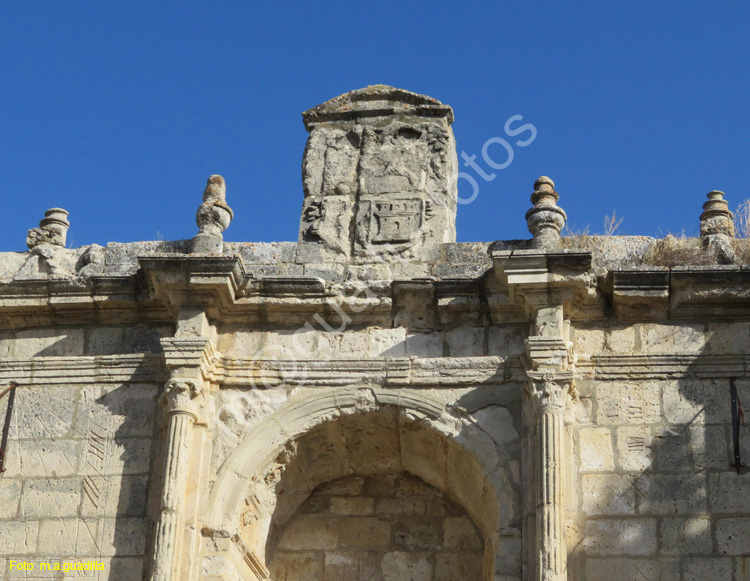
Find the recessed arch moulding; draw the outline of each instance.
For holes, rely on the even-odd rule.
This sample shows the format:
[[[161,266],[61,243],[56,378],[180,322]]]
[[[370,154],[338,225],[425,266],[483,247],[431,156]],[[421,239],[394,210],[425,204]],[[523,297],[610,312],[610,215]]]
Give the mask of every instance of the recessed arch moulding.
[[[446,393],[427,390],[392,390],[370,388],[307,391],[302,397],[292,397],[248,431],[221,467],[208,500],[207,517],[203,527],[204,547],[201,578],[269,579],[268,560],[279,532],[318,486],[349,475],[367,476],[409,474],[419,477],[462,507],[477,527],[485,544],[482,579],[511,578],[520,578],[521,556],[520,446],[517,416],[507,407],[489,405],[469,414],[447,399],[461,395],[461,390]]]

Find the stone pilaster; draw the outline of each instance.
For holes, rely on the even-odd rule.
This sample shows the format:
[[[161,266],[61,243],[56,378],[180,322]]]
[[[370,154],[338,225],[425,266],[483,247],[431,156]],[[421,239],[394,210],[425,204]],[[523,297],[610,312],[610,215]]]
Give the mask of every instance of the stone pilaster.
[[[536,481],[536,581],[561,581],[567,578],[567,557],[563,518],[564,505],[563,484],[564,412],[569,380],[553,380],[551,375],[531,373],[525,389],[533,404],[536,439],[535,451]]]
[[[181,378],[172,378],[167,383],[161,399],[167,420],[167,428],[164,479],[161,501],[161,510],[155,538],[154,563],[152,581],[167,581],[178,578],[177,571],[184,529],[186,487],[190,460],[192,428],[201,416],[206,402],[200,380]]]
[[[162,339],[166,363],[171,375],[165,387],[160,400],[166,420],[165,453],[160,510],[154,542],[153,560],[150,581],[170,581],[176,579],[190,578],[189,570],[195,568],[194,560],[188,556],[195,550],[195,542],[188,540],[185,548],[189,498],[188,489],[200,487],[191,486],[191,471],[200,461],[200,450],[193,450],[195,438],[194,430],[196,426],[205,426],[208,418],[208,383],[213,352],[210,339],[203,336],[208,330],[208,322],[204,313],[199,307],[185,306],[180,308],[176,336]]]

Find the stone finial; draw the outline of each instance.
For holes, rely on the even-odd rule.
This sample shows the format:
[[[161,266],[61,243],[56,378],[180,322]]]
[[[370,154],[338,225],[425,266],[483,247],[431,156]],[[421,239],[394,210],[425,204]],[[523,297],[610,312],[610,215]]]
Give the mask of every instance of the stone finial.
[[[532,247],[544,250],[555,250],[560,248],[560,233],[567,219],[566,212],[556,204],[560,196],[554,189],[554,182],[545,175],[536,180],[531,200],[533,207],[527,211],[526,216],[528,227],[533,236]]]
[[[224,178],[219,175],[212,175],[208,180],[203,196],[203,202],[197,211],[196,220],[200,232],[193,238],[192,253],[221,253],[223,249],[223,231],[227,229],[233,217],[232,209],[226,204],[226,188]]]
[[[736,259],[732,245],[732,240],[735,235],[733,213],[729,210],[728,203],[724,198],[724,193],[715,189],[707,194],[708,201],[703,204],[703,211],[700,217],[700,235],[703,248],[715,252],[721,264],[735,264]]]
[[[55,246],[65,247],[66,241],[66,235],[69,228],[70,224],[66,217],[70,214],[66,210],[59,208],[51,208],[45,212],[45,216],[40,222],[38,228],[33,228],[28,231],[26,243],[29,248],[32,249],[42,244],[49,244]]]

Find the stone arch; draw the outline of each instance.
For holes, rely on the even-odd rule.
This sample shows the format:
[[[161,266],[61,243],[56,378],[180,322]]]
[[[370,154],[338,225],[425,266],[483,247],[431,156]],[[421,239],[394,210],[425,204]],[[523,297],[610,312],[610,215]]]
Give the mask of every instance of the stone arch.
[[[461,413],[425,390],[354,388],[330,390],[311,390],[302,397],[293,398],[246,435],[221,468],[209,497],[204,534],[214,538],[231,539],[237,552],[254,573],[257,579],[266,578],[265,559],[270,534],[288,521],[302,504],[319,485],[353,474],[412,474],[445,494],[463,508],[478,528],[485,543],[484,579],[494,579],[496,573],[520,576],[520,503],[518,491],[519,460],[514,452],[519,442],[498,442],[487,428],[469,414]],[[226,543],[208,543],[212,547],[204,557],[204,563],[223,559],[220,551],[226,552]]]

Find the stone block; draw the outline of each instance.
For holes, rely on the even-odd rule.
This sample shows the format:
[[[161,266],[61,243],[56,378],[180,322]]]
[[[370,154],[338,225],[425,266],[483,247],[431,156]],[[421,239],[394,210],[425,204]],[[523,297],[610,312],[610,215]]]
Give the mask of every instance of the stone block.
[[[391,538],[391,527],[390,523],[374,517],[350,517],[341,521],[341,547],[368,548],[381,548],[389,546]]]
[[[436,556],[434,581],[455,581],[460,580],[464,581],[479,580],[482,572],[482,560],[481,553],[462,552],[456,553],[448,553],[440,552]]]
[[[0,555],[6,556],[12,559],[23,555],[27,555],[35,553],[39,527],[39,521],[33,520],[28,520],[24,522],[20,521],[0,521]]]
[[[77,386],[45,386],[41,388],[29,388],[21,387],[16,395],[16,404],[13,414],[14,418],[11,423],[10,438],[16,438],[40,440],[47,439],[70,438],[78,435],[71,427],[76,411],[76,402],[80,391]],[[4,419],[5,405],[3,405],[1,414]]]
[[[308,552],[290,553],[281,551],[275,554],[270,564],[271,578],[275,581],[322,581],[323,577],[322,569],[323,563],[323,553]]]
[[[48,478],[27,480],[24,483],[20,506],[20,516],[27,518],[31,517],[48,518],[52,517],[61,518],[77,516],[81,500],[81,478],[52,479]]]
[[[598,520],[590,520],[586,522],[583,543],[584,551],[589,555],[647,556],[655,553],[657,545],[657,519],[628,518],[629,519]]]
[[[10,479],[4,477],[0,479],[0,519],[11,519],[16,517],[18,509],[21,494],[22,482],[20,479]]]
[[[337,547],[339,532],[339,520],[323,516],[313,515],[297,515],[288,524],[283,533],[278,545],[279,549],[294,550],[311,550],[332,549]]]
[[[724,470],[731,464],[731,455],[728,437],[724,426],[706,425],[704,426],[693,426],[688,428],[690,449],[692,455],[694,467],[698,470],[707,468]]]
[[[700,324],[692,325],[683,323],[671,325],[657,324],[648,324],[640,325],[641,345],[644,351],[650,353],[678,353],[701,352],[706,346],[707,337],[704,325]]]
[[[144,474],[139,476],[112,476],[107,478],[107,487],[105,516],[130,516],[134,517],[145,516],[148,497],[148,485],[149,477]],[[83,503],[86,504],[87,497]]]
[[[440,495],[439,491],[419,478],[409,475],[405,475],[398,478],[396,482],[396,488],[395,492],[396,496],[435,496]]]
[[[363,485],[366,480],[362,477],[349,477],[337,480],[326,484],[317,490],[319,494],[324,494],[342,496],[357,496],[361,494]]]
[[[392,515],[415,516],[425,514],[427,504],[424,498],[412,498],[406,497],[404,498],[377,498],[375,505],[375,514],[384,515]]]
[[[141,556],[145,554],[149,520],[142,518],[128,518],[106,518],[101,520],[99,526],[104,526],[102,552],[102,556]]]
[[[597,329],[576,329],[575,336],[575,351],[585,358],[590,358],[591,356],[603,353],[605,349],[606,337],[606,331]]]
[[[585,428],[578,431],[579,439],[579,448],[580,470],[584,472],[589,471],[612,471],[614,468],[614,455],[612,443],[612,434],[610,428]]]
[[[129,438],[123,439],[117,438],[111,442],[109,452],[110,454],[105,465],[104,474],[122,474],[126,475],[137,474],[146,474],[150,472],[151,456],[151,452],[153,444],[151,439]]]
[[[84,328],[55,328],[53,329],[34,329],[18,331],[16,333],[11,356],[16,359],[28,359],[34,357],[65,356],[78,356],[84,354]]]
[[[369,357],[404,357],[406,354],[405,342],[406,338],[406,332],[404,328],[385,329],[379,328],[369,328]]]
[[[731,518],[719,519],[716,523],[716,542],[719,553],[726,555],[731,555],[746,556],[750,555],[750,518]]]
[[[731,559],[727,558],[689,558],[684,561],[683,566],[683,581],[734,581],[739,578],[734,575]]]
[[[115,438],[146,437],[153,437],[154,430],[155,413],[157,409],[157,396],[160,386],[145,384],[124,384],[114,387],[107,386],[98,393],[93,395],[100,406],[111,414],[108,424],[108,430]],[[79,432],[88,433],[88,421],[79,421]]]
[[[429,553],[397,552],[389,552],[384,555],[381,564],[383,581],[401,581],[408,579],[411,581],[432,581],[433,577],[433,567],[429,559]]]
[[[487,405],[487,406],[473,412],[472,414],[478,426],[492,438],[496,444],[503,447],[506,452],[513,448],[509,444],[517,442],[520,436],[514,424],[514,417],[512,411],[506,407],[495,405]]]
[[[462,327],[447,332],[445,336],[445,342],[448,356],[453,357],[476,357],[486,355],[486,338],[487,332],[485,327]]]
[[[674,559],[615,558],[588,558],[585,564],[585,579],[589,580],[623,581],[681,581],[681,568],[678,560]]]
[[[664,474],[642,475],[637,482],[639,509],[642,514],[677,515],[689,515],[704,514],[708,511],[707,500],[706,478],[704,474],[691,474],[668,475]]]
[[[725,423],[730,416],[730,401],[728,384],[727,380],[685,379],[686,380],[665,382],[663,395],[664,405],[664,416],[670,424],[702,424],[706,423],[719,424]]]
[[[652,437],[650,428],[643,426],[623,426],[617,428],[616,433],[617,449],[619,461],[619,468],[624,471],[634,471],[641,472],[650,468],[652,464]]]
[[[623,424],[648,424],[661,422],[661,390],[658,382],[645,382],[637,385],[625,385],[617,383],[605,383],[596,387],[596,423],[600,425]]]
[[[713,550],[713,546],[711,534],[711,520],[704,518],[662,518],[660,529],[660,549],[663,554],[672,555],[697,554],[710,554]]]
[[[379,578],[380,572],[380,559],[377,552],[366,552],[355,551],[351,552],[326,552],[324,562],[324,577],[325,581],[342,581],[375,580]]]
[[[750,325],[746,322],[739,323],[709,323],[707,336],[708,340],[707,345],[708,349],[711,353],[722,354],[743,354],[750,350]]]
[[[160,353],[162,349],[159,338],[171,334],[167,328],[155,328],[140,324],[129,327],[97,327],[86,329],[85,355],[104,355],[138,353]]]
[[[656,471],[671,472],[692,470],[690,454],[689,434],[685,426],[664,426],[654,430],[652,447],[653,461],[653,469]]]
[[[55,478],[76,475],[78,471],[80,440],[53,439],[44,439],[40,440],[19,441],[20,456],[23,460],[23,476],[28,477],[51,477]]]
[[[373,496],[392,496],[395,492],[396,480],[396,476],[373,476],[366,479],[362,488],[362,494]]]
[[[444,352],[444,334],[440,332],[432,332],[428,333],[418,332],[407,334],[405,340],[405,348],[407,356],[414,356],[422,358],[442,357]]]
[[[39,521],[39,532],[37,550],[38,555],[53,556],[57,555],[65,557],[82,556],[98,556],[99,550],[97,539],[97,532],[99,521],[88,519],[81,520],[77,519],[53,519]]]
[[[394,543],[397,548],[409,550],[422,549],[428,550],[429,549],[435,550],[440,548],[442,543],[442,528],[439,520],[434,519],[416,518],[398,519],[393,526],[393,533]]]
[[[614,353],[625,353],[630,354],[636,352],[636,334],[637,332],[635,327],[629,327],[622,329],[613,329],[609,330],[606,336],[605,349]]]
[[[350,516],[363,516],[372,515],[374,510],[374,499],[365,497],[334,497],[330,499],[330,512],[334,514]]]
[[[508,325],[506,326],[492,326],[488,328],[488,355],[507,357],[513,357],[525,354],[525,340],[529,330],[525,326],[515,325]]]
[[[105,571],[101,574],[103,579],[115,579],[118,581],[142,581],[144,574],[144,566],[143,559],[131,557],[114,557],[108,560],[102,560],[105,564]]]
[[[614,474],[585,474],[581,477],[583,501],[582,508],[584,513],[590,515],[618,515],[635,514],[636,495],[633,477]]]
[[[468,517],[449,517],[444,520],[443,525],[443,547],[450,549],[482,549],[482,542],[475,526]]]
[[[718,473],[709,473],[710,501],[710,508],[712,513],[726,513],[730,514],[743,513],[750,513],[750,473],[745,473],[739,476],[734,470]]]

